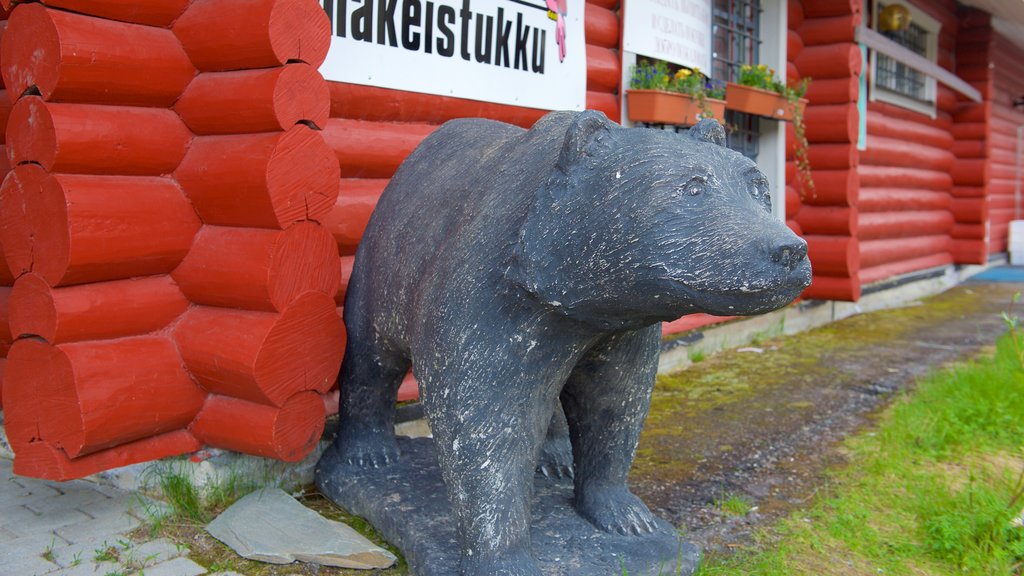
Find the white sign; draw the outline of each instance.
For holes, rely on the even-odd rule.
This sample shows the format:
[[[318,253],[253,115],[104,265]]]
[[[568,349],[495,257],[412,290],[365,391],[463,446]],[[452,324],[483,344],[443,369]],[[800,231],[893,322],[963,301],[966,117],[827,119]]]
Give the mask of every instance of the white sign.
[[[330,53],[319,71],[328,80],[543,109],[583,110],[586,102],[586,49],[583,20],[584,0],[320,0],[333,26]]]
[[[711,0],[628,0],[625,4],[625,18],[623,34],[623,46],[626,51],[692,68],[700,68],[706,75],[711,70]]]

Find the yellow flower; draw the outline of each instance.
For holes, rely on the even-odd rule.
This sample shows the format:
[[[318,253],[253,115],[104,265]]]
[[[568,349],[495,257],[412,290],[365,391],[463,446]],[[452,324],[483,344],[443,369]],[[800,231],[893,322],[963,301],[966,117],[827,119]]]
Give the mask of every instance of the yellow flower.
[[[760,64],[756,67],[761,71],[765,71],[767,68],[766,64]]]
[[[741,67],[741,71],[746,72],[750,71],[753,68],[749,65],[742,65]]]
[[[691,70],[684,68],[682,68],[676,72],[675,77],[677,79],[685,79],[691,75]]]

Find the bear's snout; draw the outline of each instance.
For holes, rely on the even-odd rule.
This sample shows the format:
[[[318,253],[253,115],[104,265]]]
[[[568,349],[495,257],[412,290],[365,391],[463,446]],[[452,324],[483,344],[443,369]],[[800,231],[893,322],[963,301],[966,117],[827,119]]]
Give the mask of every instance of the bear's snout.
[[[772,261],[791,271],[801,264],[807,258],[807,245],[805,241],[799,238],[794,238],[793,240],[781,243],[774,248],[771,252],[771,257]]]

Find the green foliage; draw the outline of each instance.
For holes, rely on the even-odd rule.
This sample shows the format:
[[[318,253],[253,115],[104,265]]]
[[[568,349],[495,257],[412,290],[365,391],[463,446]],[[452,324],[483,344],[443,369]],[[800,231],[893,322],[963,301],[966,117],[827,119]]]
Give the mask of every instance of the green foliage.
[[[643,59],[633,67],[630,82],[630,88],[635,89],[658,90],[685,94],[697,101],[704,117],[711,117],[711,108],[706,102],[706,98],[721,99],[725,98],[725,88],[723,83],[709,80],[699,68],[692,68],[681,67],[673,73],[665,61]]]
[[[995,356],[956,367],[928,378],[887,412],[877,429],[847,441],[851,464],[831,474],[836,484],[808,510],[796,514],[781,523],[771,541],[760,550],[707,561],[698,574],[702,576],[729,574],[785,575],[808,574],[965,574],[970,575],[1019,574],[1024,562],[1024,529],[1010,523],[1024,509],[1024,451],[1020,448],[1024,430],[1024,373],[1014,331],[998,340]]]
[[[668,90],[670,79],[668,67],[666,62],[659,60],[643,60],[633,67],[631,77],[630,88],[636,89],[657,90]]]
[[[752,504],[742,495],[732,494],[725,498],[721,498],[715,502],[715,507],[728,514],[734,516],[743,516],[750,512],[753,508]]]

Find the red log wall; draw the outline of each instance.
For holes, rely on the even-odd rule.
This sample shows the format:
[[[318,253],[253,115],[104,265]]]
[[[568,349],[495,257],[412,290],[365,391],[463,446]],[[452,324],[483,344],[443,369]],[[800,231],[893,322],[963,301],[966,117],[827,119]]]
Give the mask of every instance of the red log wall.
[[[1006,252],[1009,221],[1024,218],[1024,205],[1018,210],[1015,197],[1015,183],[1019,177],[1017,171],[1017,127],[1024,125],[1024,109],[1013,106],[1013,101],[1024,95],[1024,50],[999,33],[994,33],[992,41],[992,60],[994,64],[990,103],[989,138],[989,163],[988,204],[990,244],[989,253]]]
[[[242,13],[228,0],[163,0],[139,8],[128,2],[48,0],[14,6],[0,42],[0,68],[5,86],[0,113],[6,125],[0,194],[0,265],[0,352],[10,360],[0,361],[6,430],[15,453],[16,474],[65,480],[121,465],[192,451],[205,444],[291,461],[306,456],[320,438],[326,416],[323,395],[333,385],[344,345],[343,326],[334,302],[342,275],[337,243],[320,223],[336,205],[341,171],[324,135],[330,103],[329,87],[316,70],[330,45],[327,19],[315,0],[253,0]]]

